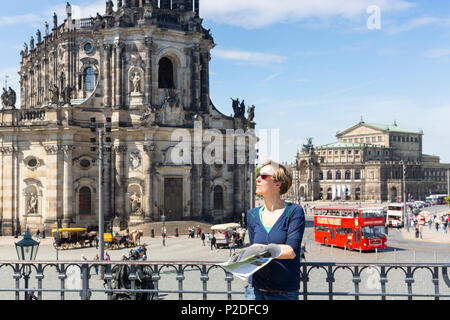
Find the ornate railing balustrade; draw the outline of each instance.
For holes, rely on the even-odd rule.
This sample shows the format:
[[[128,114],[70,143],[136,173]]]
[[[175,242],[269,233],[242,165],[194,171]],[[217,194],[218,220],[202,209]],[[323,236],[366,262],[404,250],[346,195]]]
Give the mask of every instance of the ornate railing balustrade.
[[[44,262],[36,262],[0,261],[0,300],[23,300],[26,292],[32,291],[38,300],[110,300],[118,298],[140,299],[143,294],[151,295],[154,299],[175,300],[243,300],[245,282],[236,278],[214,263],[186,262],[112,262],[98,263],[74,261]],[[450,280],[447,272],[450,264],[350,263],[306,263],[301,265],[301,288],[298,299],[308,300],[317,299],[352,299],[357,300],[372,299],[450,299]],[[147,275],[154,285],[150,288],[141,285],[143,276]],[[100,277],[102,266],[104,270],[104,281]],[[116,287],[117,278],[122,283]],[[122,266],[127,268],[117,271]]]

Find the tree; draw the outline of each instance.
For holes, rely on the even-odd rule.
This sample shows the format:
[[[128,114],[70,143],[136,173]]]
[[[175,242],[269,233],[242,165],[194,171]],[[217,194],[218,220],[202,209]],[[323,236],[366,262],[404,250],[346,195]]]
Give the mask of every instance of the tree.
[[[450,197],[445,197],[444,199],[446,200],[450,208]]]

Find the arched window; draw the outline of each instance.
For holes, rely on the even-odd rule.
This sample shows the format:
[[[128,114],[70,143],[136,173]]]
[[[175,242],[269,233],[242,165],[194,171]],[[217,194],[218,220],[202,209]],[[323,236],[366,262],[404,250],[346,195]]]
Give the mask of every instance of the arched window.
[[[86,69],[85,68],[84,77],[84,89],[87,91],[93,91],[95,88],[95,73],[94,68],[90,67]]]
[[[341,180],[342,178],[342,176],[340,175],[342,175],[340,170],[337,170],[336,173],[336,180]]]
[[[328,171],[327,174],[327,180],[332,180],[332,171]]]
[[[332,188],[329,188],[327,191],[327,200],[332,200]]]
[[[166,58],[162,58],[159,63],[159,88],[164,89],[174,89],[174,69],[173,64],[170,59]]]
[[[84,187],[80,189],[79,194],[79,214],[82,215],[91,215],[92,213],[91,200],[91,192],[90,188],[86,187]]]
[[[214,189],[214,209],[218,209],[219,210],[224,208],[223,201],[223,190],[221,186],[216,186]]]
[[[355,180],[360,180],[361,178],[361,172],[358,168],[355,172]]]
[[[351,174],[350,170],[346,170],[345,175],[345,180],[350,180],[351,178]]]
[[[323,171],[320,171],[319,174],[319,180],[323,180],[324,179],[324,175]]]

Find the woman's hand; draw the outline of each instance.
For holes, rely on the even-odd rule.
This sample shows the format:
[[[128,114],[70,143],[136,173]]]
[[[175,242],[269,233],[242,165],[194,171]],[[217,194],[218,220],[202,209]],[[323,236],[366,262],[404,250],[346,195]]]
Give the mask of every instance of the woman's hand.
[[[282,250],[281,255],[276,259],[281,260],[292,260],[296,258],[296,255],[294,251],[291,246],[287,245],[278,245],[280,246]]]

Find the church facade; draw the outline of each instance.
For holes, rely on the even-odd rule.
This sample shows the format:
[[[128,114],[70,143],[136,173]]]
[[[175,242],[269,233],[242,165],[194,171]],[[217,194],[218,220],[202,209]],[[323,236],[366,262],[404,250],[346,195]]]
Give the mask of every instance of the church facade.
[[[250,161],[234,162],[239,152],[249,156],[255,149],[253,111],[247,118],[244,104],[235,106],[235,116],[225,116],[211,102],[209,84],[210,51],[215,45],[210,31],[203,28],[199,12],[199,0],[155,0],[119,1],[115,4],[107,0],[105,14],[92,18],[78,20],[72,19],[71,7],[68,3],[66,19],[60,24],[55,13],[52,30],[46,22],[44,35],[39,31],[22,50],[20,107],[16,107],[11,92],[4,90],[3,108],[0,112],[0,230],[2,235],[10,235],[27,227],[31,230],[59,227],[97,226],[99,211],[99,169],[103,170],[105,220],[108,228],[116,231],[155,221],[196,219],[214,222],[238,218],[251,207],[250,179],[254,166]],[[198,128],[215,132],[215,139],[231,141],[232,156],[225,156],[216,149],[210,150],[211,136],[185,145],[180,154],[180,132],[193,138]],[[98,129],[105,129],[104,165],[100,168]],[[215,162],[195,161],[195,147],[215,157]],[[231,139],[226,138],[225,132],[238,132],[249,142],[239,147],[235,142],[237,134]]]
[[[321,146],[314,147],[311,141],[299,152],[293,169],[298,171],[297,189],[299,198],[309,201],[344,201],[357,202],[362,201],[395,202],[402,201],[405,193],[406,199],[423,200],[430,194],[448,194],[448,179],[450,164],[441,163],[438,156],[422,154],[423,132],[410,130],[400,127],[395,123],[391,125],[367,123],[363,121],[352,127],[337,134],[337,142]],[[402,180],[405,172],[405,181]]]

